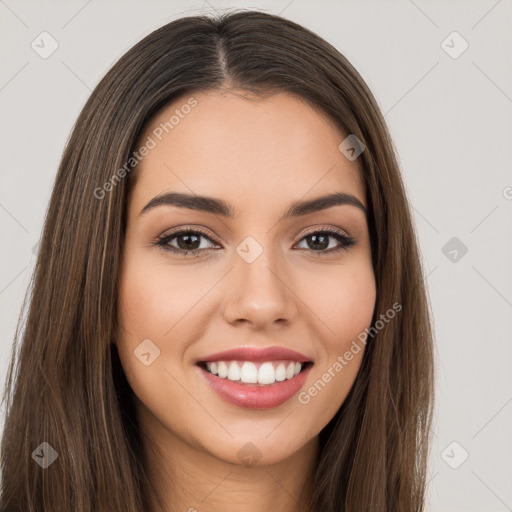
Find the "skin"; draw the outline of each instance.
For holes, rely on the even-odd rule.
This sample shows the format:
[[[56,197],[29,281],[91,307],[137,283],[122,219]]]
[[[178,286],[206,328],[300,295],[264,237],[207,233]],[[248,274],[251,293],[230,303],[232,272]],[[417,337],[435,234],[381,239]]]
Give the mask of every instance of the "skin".
[[[351,193],[367,207],[364,184],[356,161],[350,162],[337,148],[346,136],[327,118],[294,94],[280,93],[261,100],[246,91],[212,91],[193,94],[198,103],[140,162],[127,206],[127,224],[119,293],[119,329],[115,341],[127,379],[135,394],[139,421],[149,440],[145,441],[153,484],[164,500],[166,511],[299,511],[304,495],[311,492],[310,483],[318,448],[318,435],[340,408],[355,380],[363,355],[363,349],[307,404],[300,403],[296,396],[276,408],[252,410],[225,403],[208,385],[194,362],[200,357],[239,346],[283,346],[307,354],[315,363],[302,390],[310,388],[371,322],[376,295],[369,234],[364,212],[353,205],[341,205],[277,223],[292,202],[335,192]],[[216,197],[233,204],[239,215],[231,219],[166,204],[139,214],[154,196],[171,191]],[[211,238],[200,238],[203,254],[180,256],[153,245],[158,237],[177,227],[200,228]],[[348,250],[327,254],[341,243],[331,236],[319,250],[306,234],[330,227],[355,238],[356,244]],[[191,97],[187,95],[166,106],[147,126],[141,142]],[[264,252],[253,262],[248,264],[235,250],[248,235],[256,239]],[[133,352],[144,339],[149,339],[160,349],[160,356],[145,367]],[[250,441],[262,455],[254,466],[245,465],[236,453]],[[168,242],[175,247],[183,247],[183,236]],[[162,511],[153,498],[152,511]]]

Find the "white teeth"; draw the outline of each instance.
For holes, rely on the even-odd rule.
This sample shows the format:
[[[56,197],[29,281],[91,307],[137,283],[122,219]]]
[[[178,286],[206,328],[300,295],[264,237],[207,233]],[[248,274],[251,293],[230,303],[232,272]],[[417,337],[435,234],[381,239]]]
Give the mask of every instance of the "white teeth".
[[[286,378],[286,371],[285,367],[283,363],[280,363],[276,369],[275,372],[275,380],[278,381],[284,381]]]
[[[235,380],[240,380],[240,368],[239,366],[236,362],[232,361],[229,366],[228,374],[227,378],[230,380],[237,381]]]
[[[221,361],[219,362],[218,363],[218,373],[219,377],[226,378],[228,374],[228,368],[225,362]]]
[[[260,367],[258,373],[258,383],[263,384],[271,384],[275,382],[275,370],[271,362],[264,362]]]
[[[206,367],[209,372],[222,378],[226,378],[233,381],[241,381],[242,383],[268,385],[290,379],[299,374],[303,365],[299,362],[285,362],[287,361],[255,363],[248,361],[241,362],[235,361],[218,361],[216,362],[207,362]]]
[[[241,381],[245,383],[258,383],[258,370],[255,364],[251,362],[245,361],[242,366],[241,371]]]

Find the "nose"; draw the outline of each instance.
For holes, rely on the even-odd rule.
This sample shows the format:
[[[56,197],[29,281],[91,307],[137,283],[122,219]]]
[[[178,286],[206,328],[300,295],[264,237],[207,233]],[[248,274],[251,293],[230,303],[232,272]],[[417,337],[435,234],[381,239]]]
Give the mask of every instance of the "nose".
[[[293,285],[290,281],[289,274],[284,272],[276,265],[275,260],[265,256],[265,250],[262,255],[253,262],[248,263],[237,256],[229,278],[227,298],[224,302],[224,309],[223,313],[226,321],[233,325],[247,323],[254,329],[262,329],[282,325],[288,325],[296,319],[298,314],[297,305],[298,298],[293,292]]]

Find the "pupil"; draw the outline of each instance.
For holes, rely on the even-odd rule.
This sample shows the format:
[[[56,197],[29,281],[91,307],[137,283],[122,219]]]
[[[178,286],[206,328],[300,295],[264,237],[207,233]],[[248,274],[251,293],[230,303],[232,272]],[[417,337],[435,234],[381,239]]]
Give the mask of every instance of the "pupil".
[[[312,249],[317,248],[322,249],[326,249],[328,246],[328,239],[329,237],[325,235],[310,235],[308,238],[312,240],[318,240],[319,238],[323,239],[323,245],[322,243],[318,244],[318,242],[313,242],[313,246],[310,244],[308,244]]]
[[[183,235],[178,236],[178,244],[180,248],[180,249],[189,250],[193,250],[199,247],[190,247],[190,245],[187,245],[187,242],[181,244],[181,240],[186,239],[188,239],[190,244],[190,238],[195,238],[196,240],[191,243],[196,243],[199,239],[199,237],[195,235],[191,234],[187,234]]]

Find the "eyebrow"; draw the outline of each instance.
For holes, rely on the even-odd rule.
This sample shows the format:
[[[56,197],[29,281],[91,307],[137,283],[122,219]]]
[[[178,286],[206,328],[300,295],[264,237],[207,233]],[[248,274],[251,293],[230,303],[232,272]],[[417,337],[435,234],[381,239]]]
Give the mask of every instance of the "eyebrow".
[[[206,196],[191,195],[186,193],[171,192],[169,193],[161,194],[151,199],[141,211],[139,215],[144,214],[153,209],[159,206],[172,206],[194,210],[219,215],[229,218],[234,218],[237,214],[234,206],[220,199]],[[327,209],[339,205],[348,205],[356,207],[360,209],[368,216],[367,209],[358,198],[353,195],[340,192],[320,196],[310,200],[293,202],[285,213],[280,218],[278,222],[288,219],[302,216]]]

